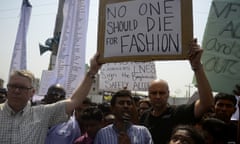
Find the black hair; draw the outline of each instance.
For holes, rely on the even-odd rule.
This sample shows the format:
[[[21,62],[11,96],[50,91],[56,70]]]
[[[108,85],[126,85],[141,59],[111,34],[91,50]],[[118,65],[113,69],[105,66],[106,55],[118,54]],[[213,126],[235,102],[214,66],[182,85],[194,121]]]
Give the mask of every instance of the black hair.
[[[66,92],[64,88],[59,84],[54,84],[52,85],[48,88],[47,95],[51,94],[53,92],[57,91],[61,92],[61,96],[65,98],[66,94]]]
[[[0,88],[0,94],[6,95],[7,93],[7,92],[6,88]]]
[[[234,105],[235,106],[237,102],[237,100],[235,96],[230,94],[220,93],[219,93],[215,95],[214,100],[215,105],[217,101],[222,99],[231,101]]]
[[[111,101],[110,102],[111,106],[114,106],[116,102],[116,98],[119,97],[130,97],[133,101],[133,98],[131,92],[131,91],[124,89],[122,90],[120,90],[113,95]]]
[[[110,104],[106,102],[102,102],[104,103],[98,104],[98,108],[101,109],[104,114],[108,114],[111,113]]]
[[[85,109],[84,109],[81,114],[81,119],[84,120],[93,120],[102,121],[103,119],[103,115],[102,111],[98,108],[94,107],[89,107]]]
[[[43,100],[42,100],[45,104],[49,104],[54,103],[58,101],[63,100],[66,98],[66,92],[64,88],[59,84],[55,84],[51,85],[48,89],[47,94],[45,95]]]
[[[201,134],[201,133],[198,132],[193,126],[189,125],[179,125],[175,127],[172,132],[172,136],[179,130],[183,130],[187,131],[189,135],[194,142],[194,144],[205,144],[205,142],[204,138]]]
[[[227,129],[227,126],[225,122],[219,119],[215,118],[207,118],[205,119],[200,123],[203,130],[208,132],[208,134],[209,134],[215,139],[213,140],[217,140],[224,141],[225,139],[226,134],[225,133]]]

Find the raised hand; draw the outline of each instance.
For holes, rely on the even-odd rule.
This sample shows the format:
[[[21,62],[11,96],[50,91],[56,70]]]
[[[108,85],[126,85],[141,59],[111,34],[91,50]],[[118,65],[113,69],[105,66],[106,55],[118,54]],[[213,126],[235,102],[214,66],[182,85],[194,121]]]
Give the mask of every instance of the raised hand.
[[[189,54],[188,52],[189,60],[193,70],[196,70],[202,67],[201,60],[201,58],[203,50],[203,49],[199,47],[201,46],[197,44],[197,39],[193,39],[190,45]]]

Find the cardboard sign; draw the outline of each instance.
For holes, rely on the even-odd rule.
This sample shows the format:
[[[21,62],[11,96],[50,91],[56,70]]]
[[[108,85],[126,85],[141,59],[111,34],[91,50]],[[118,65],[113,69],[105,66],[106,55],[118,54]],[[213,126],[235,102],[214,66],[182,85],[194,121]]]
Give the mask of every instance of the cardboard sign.
[[[152,80],[156,79],[156,72],[155,63],[153,62],[123,62],[121,63],[108,63],[103,65],[100,71],[99,88],[100,89],[107,91],[115,91],[120,90],[126,88],[133,91],[147,91],[149,86],[149,84]]]
[[[202,63],[203,61],[205,71],[212,88],[216,92],[222,92],[232,94],[236,84],[240,84],[240,25],[240,21],[239,17],[240,11],[240,0],[213,0],[210,11],[205,31],[204,35],[203,44],[204,52],[202,58]]]
[[[98,50],[100,53],[100,62],[115,62],[130,61],[165,60],[173,60],[186,59],[188,46],[193,37],[192,6],[192,0],[121,0],[100,0],[99,18],[98,39]]]

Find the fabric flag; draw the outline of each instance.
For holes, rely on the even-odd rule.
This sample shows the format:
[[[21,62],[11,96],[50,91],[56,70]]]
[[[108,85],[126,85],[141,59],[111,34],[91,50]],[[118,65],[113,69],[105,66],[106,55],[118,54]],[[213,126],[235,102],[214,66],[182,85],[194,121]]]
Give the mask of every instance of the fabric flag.
[[[31,12],[32,6],[29,2],[28,0],[23,0],[21,10],[21,14],[20,21],[18,27],[18,29],[16,39],[12,56],[11,64],[10,69],[10,73],[15,70],[27,69],[26,62],[26,41],[27,31],[28,29]]]
[[[56,64],[54,70],[53,79],[55,78],[54,82],[61,84],[65,88],[66,92],[66,96],[70,96],[76,88],[82,81],[85,74],[85,54],[86,38],[88,22],[89,0],[65,0],[63,12],[64,17],[59,46],[56,60]],[[48,87],[55,83],[45,83],[44,87]]]
[[[56,65],[55,69],[57,74],[57,83],[60,83],[66,90],[67,96],[71,95],[76,88],[82,81],[85,74],[85,54],[86,38],[88,22],[89,0],[66,0],[64,6],[63,16],[64,15],[63,25],[60,42],[59,46],[59,50],[57,56]]]

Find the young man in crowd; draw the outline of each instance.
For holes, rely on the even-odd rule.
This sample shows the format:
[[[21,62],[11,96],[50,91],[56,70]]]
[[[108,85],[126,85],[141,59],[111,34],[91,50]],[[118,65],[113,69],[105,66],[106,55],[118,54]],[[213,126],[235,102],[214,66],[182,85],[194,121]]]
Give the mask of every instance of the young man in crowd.
[[[84,133],[78,138],[74,141],[74,144],[92,144],[94,143],[94,139],[99,129],[103,127],[103,113],[100,109],[96,107],[90,106],[82,111],[80,116],[81,118],[81,127],[82,127],[85,129],[85,133]]]
[[[151,135],[147,128],[143,126],[133,124],[134,118],[133,118],[135,110],[133,109],[135,108],[134,103],[131,92],[128,90],[124,89],[119,91],[114,94],[111,100],[111,108],[112,112],[115,116],[115,120],[114,120],[113,124],[108,125],[99,130],[95,138],[94,143],[95,144],[152,144],[152,140]]]
[[[214,100],[214,112],[212,116],[213,117],[223,121],[224,123],[225,121],[226,127],[225,134],[226,142],[231,143],[229,142],[235,143],[233,142],[237,143],[237,124],[232,121],[231,122],[231,118],[233,114],[236,110],[237,99],[236,98],[234,95],[222,93],[219,93],[215,95]]]

